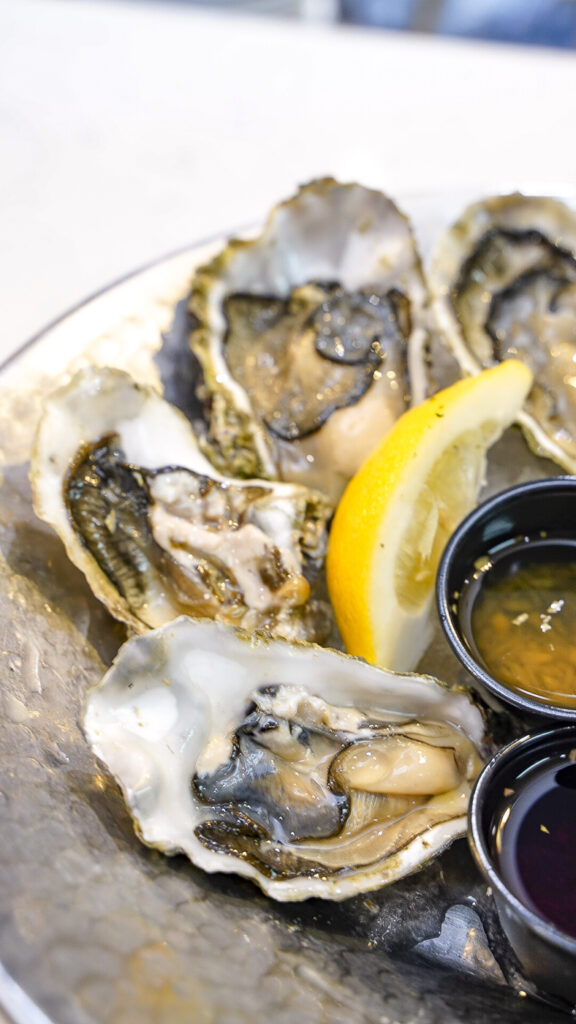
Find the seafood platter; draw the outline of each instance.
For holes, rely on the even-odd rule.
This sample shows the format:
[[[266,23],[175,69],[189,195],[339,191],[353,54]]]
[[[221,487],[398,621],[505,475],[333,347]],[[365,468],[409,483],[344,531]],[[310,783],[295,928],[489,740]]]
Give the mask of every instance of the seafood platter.
[[[430,599],[406,659],[374,665],[348,642],[325,569],[334,513],[367,457],[404,415],[437,394],[513,358],[529,367],[531,384],[515,415],[492,436],[475,469],[474,503],[517,483],[575,473],[576,463],[576,216],[571,199],[518,192],[395,199],[378,190],[324,178],[303,186],[251,233],[180,252],[104,291],[37,337],[2,370],[0,572],[4,662],[0,863],[2,904],[0,1000],[18,1023],[101,1024],[268,1021],[469,1022],[566,1020],[567,1005],[540,993],[523,971],[500,926],[489,888],[475,867],[466,842],[468,803],[483,764],[503,745],[528,731],[521,717],[480,696],[443,635]]]

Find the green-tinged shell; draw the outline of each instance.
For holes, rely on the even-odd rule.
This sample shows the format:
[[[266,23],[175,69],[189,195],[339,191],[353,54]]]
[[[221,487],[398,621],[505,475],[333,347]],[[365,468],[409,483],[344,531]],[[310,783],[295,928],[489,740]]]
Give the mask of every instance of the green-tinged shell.
[[[72,561],[83,571],[96,596],[120,619],[139,632],[161,625],[186,612],[292,638],[323,640],[330,634],[332,619],[328,604],[313,595],[311,587],[325,554],[327,520],[333,510],[322,494],[298,485],[229,479],[221,476],[201,453],[189,421],[152,388],[139,385],[120,370],[91,368],[83,371],[48,398],[35,441],[31,471],[36,513],[58,532]]]

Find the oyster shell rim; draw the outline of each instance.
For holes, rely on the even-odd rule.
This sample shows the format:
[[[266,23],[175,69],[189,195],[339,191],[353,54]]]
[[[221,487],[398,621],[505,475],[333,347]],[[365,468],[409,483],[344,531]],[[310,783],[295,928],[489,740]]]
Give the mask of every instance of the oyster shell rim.
[[[533,187],[500,192],[492,191],[468,202],[436,238],[427,262],[426,273],[432,300],[432,314],[438,327],[438,335],[454,356],[461,375],[476,375],[485,368],[468,347],[459,319],[450,300],[450,295],[457,282],[459,273],[465,261],[483,234],[491,227],[498,227],[497,210],[492,214],[490,207],[526,200],[536,204],[544,201],[560,215],[567,210],[572,218],[572,232],[576,231],[576,218],[575,195],[566,187],[558,188],[548,193],[539,185]],[[539,457],[551,459],[569,473],[576,474],[576,454],[572,456],[556,442],[533,415],[523,408],[516,416],[516,420],[531,451]],[[471,222],[474,213],[485,211],[490,215],[479,231],[467,230],[465,245],[460,244],[460,258],[453,268],[457,273],[449,275],[442,266],[445,256],[444,250],[452,245],[454,238]],[[576,233],[568,250],[576,259]],[[451,265],[455,257],[448,254],[448,260]],[[499,360],[494,359],[490,365],[497,365]],[[566,247],[566,238],[561,242]]]
[[[138,405],[135,417],[130,410],[114,408],[113,426],[132,423],[141,417],[147,404],[153,403],[155,413],[169,422],[176,448],[174,469],[179,468],[207,476],[215,482],[243,488],[259,485],[280,499],[289,499],[291,495],[306,497],[318,503],[318,518],[327,522],[332,512],[332,506],[324,495],[302,485],[274,481],[242,480],[222,476],[200,452],[192,424],[183,412],[170,402],[153,386],[135,379],[124,370],[109,366],[84,366],[46,395],[33,439],[29,473],[35,514],[52,528],[64,546],[68,558],[83,574],[92,592],[115,619],[136,633],[142,634],[151,628],[134,610],[96,559],[75,528],[64,495],[64,483],[82,447],[98,437],[67,438],[65,451],[55,445],[63,416],[70,414],[76,418],[74,424],[85,431],[87,424],[77,417],[77,410],[68,410],[67,403],[77,404],[84,392],[106,401],[120,388],[129,393],[129,401]],[[165,468],[155,453],[146,469]],[[86,402],[87,419],[96,417],[100,423],[100,415]],[[164,448],[166,442],[162,439],[159,447]]]
[[[255,248],[272,235],[283,212],[305,202],[308,195],[320,195],[329,190],[358,191],[384,202],[403,225],[412,250],[410,267],[402,273],[419,282],[414,290],[420,294],[409,294],[413,324],[406,340],[407,375],[411,385],[410,405],[422,401],[427,391],[425,347],[433,328],[431,317],[432,300],[417,236],[411,218],[387,192],[355,182],[340,181],[328,174],[300,185],[296,192],[271,207],[259,228],[253,229],[247,237],[235,236],[224,240],[223,247],[212,259],[198,267],[193,276],[188,308],[194,322],[189,337],[190,348],[200,363],[202,375],[201,396],[214,405],[214,423],[229,410],[241,449],[245,450],[245,437],[258,460],[246,476],[256,475],[265,479],[280,479],[275,451],[278,441],[255,412],[246,391],[233,377],[227,365],[222,347],[213,352],[212,336],[216,330],[212,323],[210,294],[212,290],[218,292],[220,309],[226,293],[221,281],[237,256]],[[203,452],[222,471],[242,475],[237,470],[227,469],[225,459],[208,439],[202,437],[200,441]],[[307,437],[316,436],[333,416],[338,422],[365,397],[366,393],[355,404],[336,409],[324,423],[318,425]],[[389,288],[401,288],[397,274]],[[321,489],[321,485],[312,481],[308,486]],[[207,417],[209,434],[211,430],[211,418]],[[288,295],[280,290],[279,298]],[[257,289],[254,294],[267,294]]]
[[[221,652],[225,641],[231,640],[242,651],[266,653],[274,648],[289,663],[310,655],[324,658],[346,668],[355,666],[360,674],[374,680],[414,681],[430,700],[445,699],[451,708],[450,716],[426,720],[449,722],[469,739],[477,754],[482,758],[486,747],[484,714],[473,693],[464,687],[454,687],[430,675],[417,673],[395,673],[370,664],[362,659],[317,644],[253,634],[221,623],[182,616],[165,625],[123,643],[108,673],[87,694],[81,723],[84,734],[94,753],[120,786],[137,834],[143,843],[168,855],[185,854],[195,866],[209,873],[239,874],[257,884],[265,894],[281,902],[297,902],[310,898],[340,900],[378,889],[420,869],[428,861],[440,854],[453,840],[467,833],[467,812],[430,827],[411,839],[391,856],[366,868],[357,868],[348,875],[338,877],[306,876],[284,879],[270,878],[242,859],[206,850],[194,836],[176,843],[170,839],[151,835],[138,815],[137,791],[122,778],[121,771],[107,752],[96,723],[98,699],[116,685],[116,675],[125,670],[133,654],[138,665],[146,645],[165,647],[169,632],[190,629],[194,632],[213,634],[220,641],[209,653]],[[415,711],[386,708],[390,721],[415,720]],[[382,696],[392,700],[405,699],[405,687],[384,687]],[[319,683],[317,674],[311,692],[324,689],[323,699],[330,701],[326,683]],[[243,701],[257,684],[250,679]],[[468,782],[468,802],[473,784]],[[173,685],[163,676],[162,685]],[[126,752],[122,743],[120,758]]]

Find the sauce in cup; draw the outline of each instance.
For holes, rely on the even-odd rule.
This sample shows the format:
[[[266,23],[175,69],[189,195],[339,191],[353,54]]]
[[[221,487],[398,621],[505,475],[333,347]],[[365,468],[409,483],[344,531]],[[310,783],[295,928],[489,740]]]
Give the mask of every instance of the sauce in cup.
[[[495,863],[504,882],[523,904],[570,936],[576,936],[576,749],[566,753],[554,755],[536,763],[521,775],[517,782],[504,789],[492,837],[492,847]]]
[[[492,676],[509,687],[529,697],[567,707],[576,707],[576,546],[573,542],[541,539],[532,542],[522,541],[486,557],[463,590],[461,601],[464,615],[469,620],[471,645]]]

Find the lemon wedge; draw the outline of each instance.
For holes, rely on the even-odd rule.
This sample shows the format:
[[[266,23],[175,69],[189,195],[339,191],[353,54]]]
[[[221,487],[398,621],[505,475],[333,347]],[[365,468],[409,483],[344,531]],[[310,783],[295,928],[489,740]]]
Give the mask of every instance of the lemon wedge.
[[[485,476],[487,451],[516,417],[532,384],[532,374],[524,363],[509,359],[495,367],[457,382],[405,413],[351,479],[336,510],[330,536],[327,563],[328,590],[346,651],[386,668],[406,672],[415,667],[431,639],[432,605],[436,572],[445,545],[456,526],[476,504]]]

